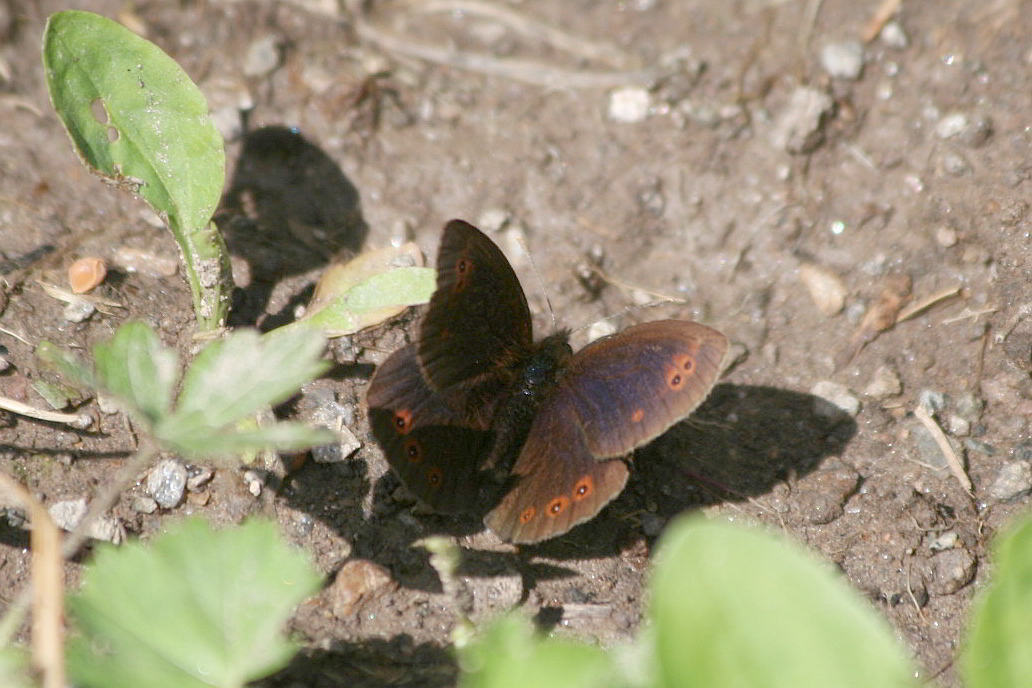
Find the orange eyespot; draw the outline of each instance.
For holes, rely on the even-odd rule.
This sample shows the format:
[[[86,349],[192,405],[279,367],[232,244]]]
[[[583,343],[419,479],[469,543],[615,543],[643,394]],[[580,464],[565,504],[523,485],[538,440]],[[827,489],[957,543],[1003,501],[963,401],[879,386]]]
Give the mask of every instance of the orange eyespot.
[[[427,482],[431,489],[435,489],[440,487],[443,481],[443,473],[439,467],[432,467],[426,472]]]
[[[399,434],[407,434],[412,428],[412,414],[410,409],[401,409],[396,411],[393,420],[395,428]]]
[[[519,519],[521,524],[525,524],[530,522],[534,518],[536,514],[536,508],[532,506],[529,506],[520,513]]]
[[[677,368],[670,368],[666,374],[666,381],[668,388],[674,391],[680,391],[684,386],[685,382],[685,378]]]
[[[419,463],[424,459],[422,445],[417,441],[413,439],[409,439],[404,442],[403,449],[410,462],[415,463]]]
[[[592,495],[594,491],[594,485],[593,478],[589,475],[585,475],[574,485],[573,492],[573,501],[579,501]]]
[[[632,423],[639,423],[643,421],[645,416],[645,412],[643,408],[639,408],[634,410],[631,416]]]
[[[546,513],[551,517],[557,516],[565,511],[569,507],[570,501],[566,496],[558,496],[549,502],[546,508]]]
[[[682,371],[685,375],[689,376],[694,373],[696,362],[694,356],[687,354],[679,354],[672,359],[676,367]]]

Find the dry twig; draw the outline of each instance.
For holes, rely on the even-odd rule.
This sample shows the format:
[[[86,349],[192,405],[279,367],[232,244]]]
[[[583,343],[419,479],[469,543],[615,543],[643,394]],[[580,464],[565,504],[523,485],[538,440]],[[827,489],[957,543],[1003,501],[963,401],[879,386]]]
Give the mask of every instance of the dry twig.
[[[932,436],[946,460],[951,472],[969,495],[973,497],[973,486],[965,471],[962,461],[953,449],[941,428],[924,407],[919,406],[914,409],[914,415],[924,426]]]
[[[63,569],[60,551],[61,545],[61,535],[46,509],[27,489],[6,474],[0,472],[0,494],[7,494],[23,506],[29,514],[31,526],[30,540],[32,553],[31,568],[33,620],[31,630],[32,663],[43,675],[43,688],[65,688],[65,673],[63,639]],[[17,617],[9,617],[6,622]]]

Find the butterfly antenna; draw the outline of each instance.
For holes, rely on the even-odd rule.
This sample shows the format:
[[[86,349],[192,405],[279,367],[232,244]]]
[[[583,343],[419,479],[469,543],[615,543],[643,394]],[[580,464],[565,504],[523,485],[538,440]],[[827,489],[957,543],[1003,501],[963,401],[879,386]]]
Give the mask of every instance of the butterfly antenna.
[[[533,272],[539,291],[542,295],[545,301],[552,324],[552,332],[557,333],[557,323],[554,310],[552,306],[547,292],[545,289],[540,273],[536,267],[536,263],[525,242],[521,234],[516,232],[516,238],[526,256]]]

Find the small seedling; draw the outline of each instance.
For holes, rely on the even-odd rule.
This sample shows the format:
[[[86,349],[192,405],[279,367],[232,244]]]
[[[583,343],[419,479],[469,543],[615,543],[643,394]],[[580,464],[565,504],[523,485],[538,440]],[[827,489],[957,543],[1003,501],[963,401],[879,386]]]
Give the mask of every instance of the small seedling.
[[[49,17],[43,39],[43,62],[50,99],[83,163],[102,179],[138,194],[162,217],[179,246],[185,274],[190,286],[200,332],[215,332],[225,324],[233,284],[225,244],[211,218],[222,192],[225,175],[224,143],[215,127],[204,96],[179,65],[158,47],[113,21],[85,11],[63,11]]]

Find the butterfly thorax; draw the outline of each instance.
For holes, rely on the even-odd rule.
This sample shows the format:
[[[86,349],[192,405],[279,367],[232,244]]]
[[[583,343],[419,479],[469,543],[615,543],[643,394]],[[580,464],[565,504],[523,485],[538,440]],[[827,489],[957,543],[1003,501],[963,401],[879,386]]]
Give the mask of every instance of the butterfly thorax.
[[[513,381],[508,393],[497,409],[492,425],[495,431],[495,439],[486,466],[500,476],[507,475],[524,442],[541,403],[554,391],[559,376],[572,355],[567,332],[558,332],[533,345],[531,350],[515,358],[509,366]]]

